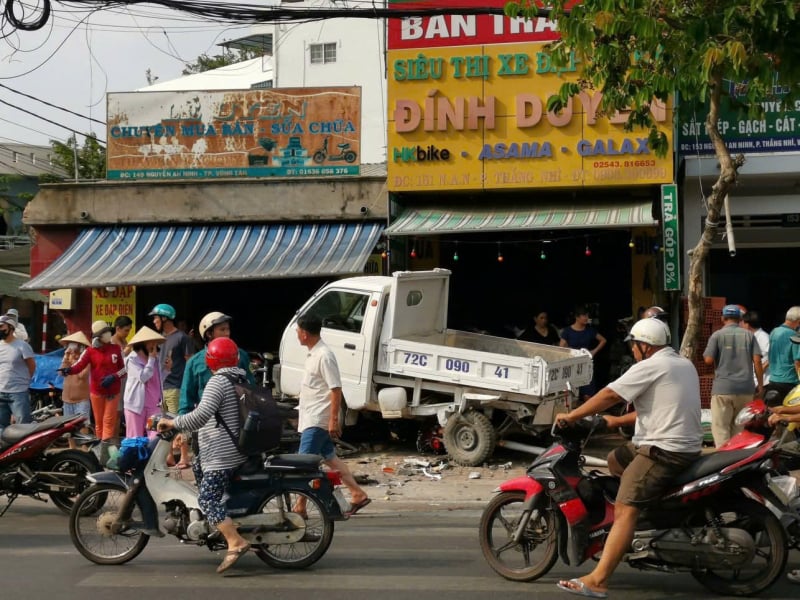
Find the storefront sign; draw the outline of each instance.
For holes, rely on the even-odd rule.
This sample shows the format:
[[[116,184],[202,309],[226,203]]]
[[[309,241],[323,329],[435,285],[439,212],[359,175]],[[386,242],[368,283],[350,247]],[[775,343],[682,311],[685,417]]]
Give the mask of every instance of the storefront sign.
[[[256,90],[108,93],[107,179],[171,179],[236,177],[357,175],[360,171],[361,87],[341,87],[336,88],[260,89]]]
[[[627,114],[602,115],[599,111],[601,93],[583,90],[558,114],[546,111],[547,100],[565,82],[578,80],[579,66],[574,62],[561,68],[554,67],[544,44],[504,44],[496,45],[394,50],[389,51],[389,148],[388,152],[389,190],[396,191],[625,186],[664,183],[673,180],[672,151],[661,159],[650,149],[645,130],[624,131]],[[672,107],[653,102],[652,113],[659,129],[672,138]]]
[[[117,286],[106,288],[94,288],[92,291],[92,321],[101,320],[106,321],[112,326],[116,318],[120,316],[126,316],[132,319],[134,325],[131,333],[134,333],[136,329],[135,308],[136,310],[135,295],[135,286]]]
[[[677,185],[673,184],[661,185],[661,199],[663,239],[662,243],[663,253],[663,290],[668,291],[679,291],[681,287],[680,262],[680,240],[678,218],[678,208]]]
[[[761,102],[762,115],[756,118],[749,116],[738,108],[731,107],[731,99],[744,92],[742,86],[727,82],[727,94],[723,96],[718,127],[730,153],[760,153],[793,152],[800,150],[800,100],[788,102],[781,99],[787,93],[778,86],[775,90],[776,99]],[[715,151],[706,130],[705,117],[707,109],[696,114],[682,117],[678,130],[678,145],[681,153],[708,155],[714,155]]]
[[[543,17],[532,19],[521,17],[512,19],[500,14],[494,15],[454,15],[416,16],[389,20],[388,29],[388,46],[390,50],[506,43],[539,42],[551,41],[558,38],[556,23]],[[502,8],[508,0],[458,0],[451,3],[463,8],[473,6],[483,8],[490,6]],[[390,0],[389,7],[400,10],[408,10],[418,8],[431,8],[431,2],[410,2],[402,0]],[[437,6],[441,6],[447,2],[437,2]]]

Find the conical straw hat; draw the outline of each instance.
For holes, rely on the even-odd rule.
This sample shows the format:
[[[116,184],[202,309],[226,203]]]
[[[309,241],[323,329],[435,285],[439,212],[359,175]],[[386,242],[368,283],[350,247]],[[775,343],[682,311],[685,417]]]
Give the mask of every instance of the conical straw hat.
[[[83,345],[87,347],[91,345],[90,341],[87,338],[83,332],[79,330],[67,336],[62,337],[59,341],[60,344],[65,345],[71,342],[75,342]]]
[[[128,347],[138,343],[144,343],[150,341],[156,341],[162,344],[165,340],[164,337],[152,329],[144,325],[143,327],[139,328],[133,338],[128,343]]]

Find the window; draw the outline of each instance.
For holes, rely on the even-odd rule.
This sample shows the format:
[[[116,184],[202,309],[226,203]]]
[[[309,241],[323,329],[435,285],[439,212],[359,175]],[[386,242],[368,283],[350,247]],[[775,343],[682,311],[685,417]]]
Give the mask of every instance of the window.
[[[310,64],[324,64],[336,62],[336,43],[325,43],[323,44],[312,44],[309,46],[310,54]]]
[[[323,327],[333,329],[357,333],[361,331],[364,316],[370,296],[351,292],[337,291],[331,291],[320,297],[306,312],[317,316],[321,319]]]
[[[250,85],[251,89],[269,89],[273,88],[273,80],[266,80],[256,83]]]

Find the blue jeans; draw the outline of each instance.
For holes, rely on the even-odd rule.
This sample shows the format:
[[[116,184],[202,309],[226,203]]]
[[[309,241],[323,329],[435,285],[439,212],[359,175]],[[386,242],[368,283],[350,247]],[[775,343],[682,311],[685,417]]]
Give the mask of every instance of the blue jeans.
[[[11,416],[13,414],[17,424],[28,423],[32,422],[30,402],[30,396],[28,391],[22,392],[0,392],[0,435],[2,434],[2,430],[10,424]]]

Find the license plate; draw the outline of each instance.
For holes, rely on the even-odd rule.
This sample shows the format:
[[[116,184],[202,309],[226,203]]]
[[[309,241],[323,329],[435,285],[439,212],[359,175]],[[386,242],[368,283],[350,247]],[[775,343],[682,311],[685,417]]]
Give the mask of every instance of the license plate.
[[[350,506],[349,502],[345,499],[340,489],[336,488],[333,492],[334,497],[338,504],[342,513],[344,513],[349,510]]]

